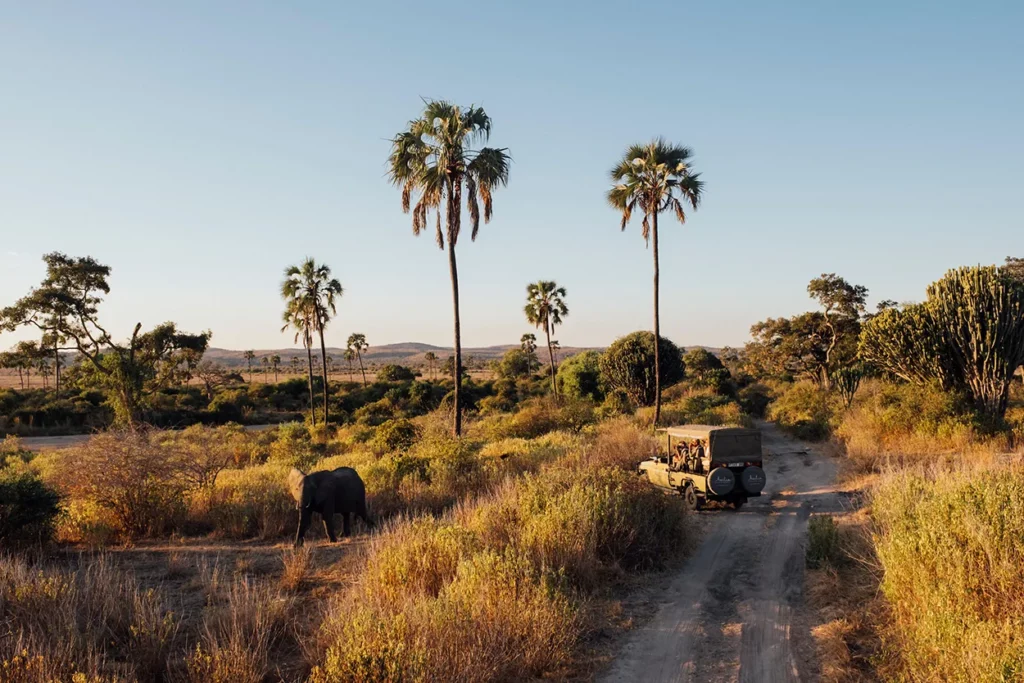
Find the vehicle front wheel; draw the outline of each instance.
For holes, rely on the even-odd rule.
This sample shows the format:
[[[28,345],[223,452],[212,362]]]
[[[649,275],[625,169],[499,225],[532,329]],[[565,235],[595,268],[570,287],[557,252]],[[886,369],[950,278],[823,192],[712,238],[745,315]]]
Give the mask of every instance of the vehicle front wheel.
[[[691,511],[696,511],[699,507],[699,502],[693,484],[687,484],[682,494],[685,507]]]

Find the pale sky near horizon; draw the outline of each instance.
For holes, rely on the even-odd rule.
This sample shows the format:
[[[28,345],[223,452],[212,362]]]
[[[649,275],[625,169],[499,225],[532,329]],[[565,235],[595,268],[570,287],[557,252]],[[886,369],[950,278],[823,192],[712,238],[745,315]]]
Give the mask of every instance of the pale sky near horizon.
[[[388,140],[419,112],[421,96],[483,105],[494,121],[491,145],[509,148],[514,159],[509,186],[495,193],[495,215],[474,244],[465,231],[458,246],[464,345],[514,344],[529,327],[522,314],[526,282],[552,278],[567,288],[570,314],[556,335],[564,346],[605,345],[624,333],[651,327],[651,259],[635,219],[624,234],[604,198],[608,170],[628,144],[660,135],[691,147],[706,184],[705,201],[684,226],[662,219],[662,333],[681,344],[742,345],[754,321],[808,310],[807,280],[830,271],[869,288],[872,299],[921,300],[926,286],[952,267],[1024,256],[1020,200],[1024,179],[1024,2],[573,2],[445,3],[441,12],[424,3],[69,2],[0,3],[0,307],[13,302],[41,279],[44,252],[90,255],[114,268],[102,317],[118,336],[171,319],[192,332],[211,328],[217,348],[272,348],[292,345],[280,328],[279,284],[284,267],[310,255],[329,264],[346,289],[327,344],[342,347],[350,331],[364,332],[372,345],[405,341],[451,345],[451,295],[446,259],[429,235],[414,238],[398,194],[385,177]],[[5,334],[0,349],[26,336]]]

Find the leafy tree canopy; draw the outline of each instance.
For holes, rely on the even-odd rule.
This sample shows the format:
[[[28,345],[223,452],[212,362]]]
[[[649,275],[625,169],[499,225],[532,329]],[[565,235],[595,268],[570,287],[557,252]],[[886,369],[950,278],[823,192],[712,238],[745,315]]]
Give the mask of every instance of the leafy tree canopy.
[[[601,357],[600,366],[602,379],[606,387],[623,390],[634,404],[645,406],[654,405],[656,390],[654,371],[654,333],[639,330],[616,340]],[[667,387],[680,381],[684,375],[685,368],[679,348],[671,341],[662,337],[659,344],[661,386]]]

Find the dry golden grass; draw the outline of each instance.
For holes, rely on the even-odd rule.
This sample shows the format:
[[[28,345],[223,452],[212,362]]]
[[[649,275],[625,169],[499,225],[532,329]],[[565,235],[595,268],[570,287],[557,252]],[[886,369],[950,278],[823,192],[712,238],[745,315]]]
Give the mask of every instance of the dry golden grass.
[[[280,587],[286,591],[297,591],[302,587],[308,576],[312,567],[314,550],[311,544],[284,550],[281,557],[283,568],[280,581]]]

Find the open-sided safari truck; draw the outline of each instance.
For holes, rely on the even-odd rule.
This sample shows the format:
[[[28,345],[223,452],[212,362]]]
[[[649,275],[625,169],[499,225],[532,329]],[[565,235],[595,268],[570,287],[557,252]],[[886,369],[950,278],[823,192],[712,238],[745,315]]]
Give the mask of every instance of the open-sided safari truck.
[[[639,464],[638,471],[659,488],[680,492],[688,508],[697,509],[703,502],[717,500],[732,503],[735,508],[741,507],[749,497],[760,496],[766,482],[766,476],[762,467],[763,461],[760,431],[755,429],[701,425],[682,425],[657,430],[667,438],[667,455],[657,454]]]

